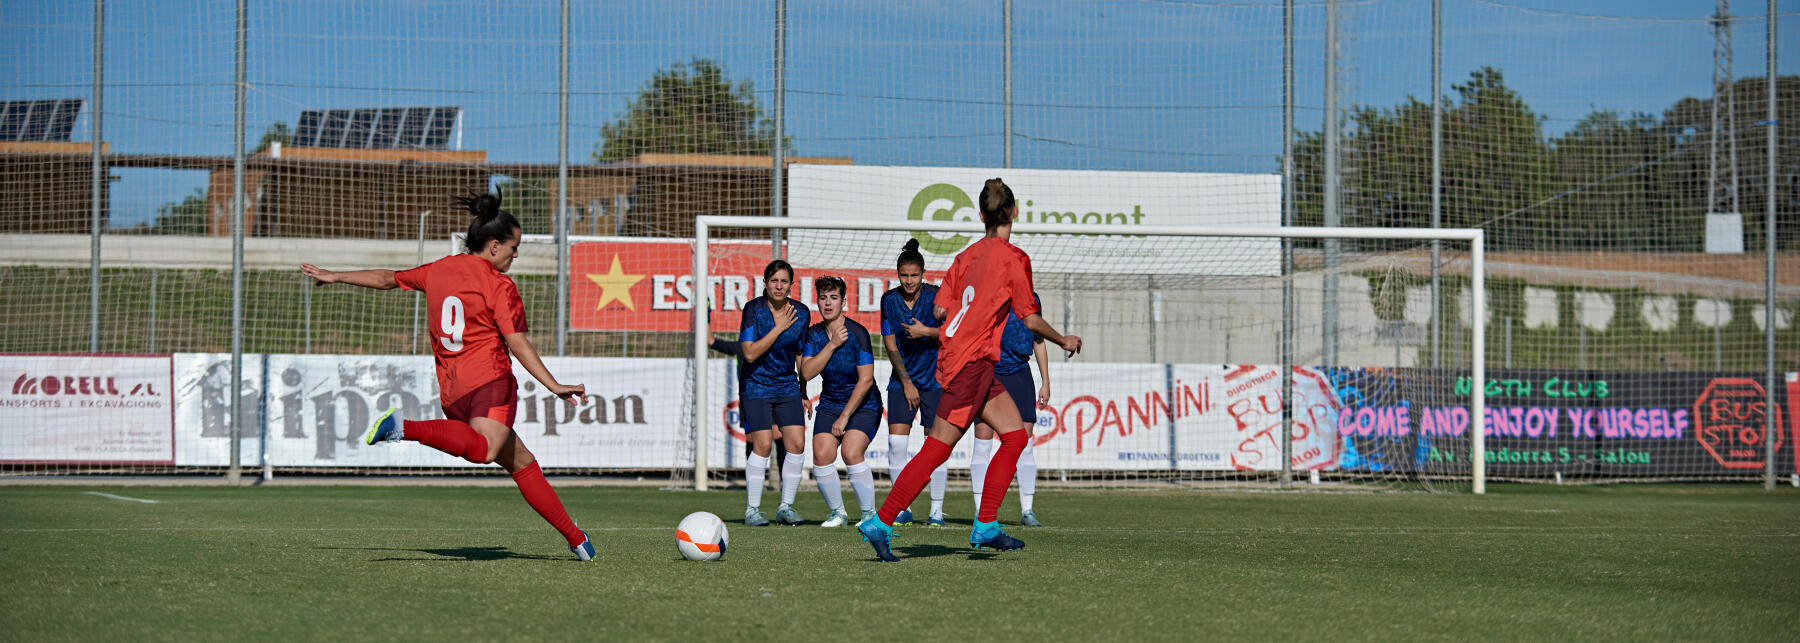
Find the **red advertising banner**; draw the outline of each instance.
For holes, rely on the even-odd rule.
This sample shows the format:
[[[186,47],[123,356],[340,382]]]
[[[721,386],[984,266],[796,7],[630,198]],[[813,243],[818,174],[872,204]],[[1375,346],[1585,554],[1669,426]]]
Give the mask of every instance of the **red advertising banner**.
[[[677,332],[691,330],[695,290],[691,277],[692,249],[687,241],[619,241],[580,242],[571,246],[570,271],[570,329],[581,331],[650,331]],[[763,292],[763,270],[770,259],[768,242],[712,242],[708,283],[712,313],[710,325],[715,332],[737,330],[743,305]],[[814,283],[827,274],[846,280],[849,315],[873,333],[880,333],[880,296],[899,282],[894,270],[827,270],[797,267],[791,297],[815,308]],[[942,272],[927,272],[926,280],[935,283],[942,279]]]

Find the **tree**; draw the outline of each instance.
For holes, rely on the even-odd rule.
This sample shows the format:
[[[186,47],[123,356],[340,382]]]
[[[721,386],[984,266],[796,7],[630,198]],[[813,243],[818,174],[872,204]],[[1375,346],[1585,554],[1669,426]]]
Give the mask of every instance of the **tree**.
[[[278,121],[272,124],[265,132],[251,154],[261,153],[267,150],[272,143],[278,142],[285,146],[290,144],[292,139],[292,133],[286,123]]]
[[[1467,82],[1453,86],[1456,95],[1445,102],[1443,153],[1444,227],[1473,227],[1499,217],[1515,216],[1544,194],[1542,119],[1505,83],[1501,72],[1488,66],[1473,72]],[[1430,226],[1431,164],[1431,104],[1409,97],[1405,103],[1390,109],[1359,107],[1349,111],[1339,148],[1344,172],[1339,188],[1342,224],[1358,226],[1425,227]],[[1295,145],[1298,225],[1322,225],[1324,209],[1324,140],[1321,132],[1300,132]]]
[[[1485,67],[1472,73],[1445,102],[1443,154],[1443,226],[1485,228],[1490,247],[1553,250],[1594,249],[1691,252],[1701,250],[1703,217],[1709,208],[1711,98],[1682,98],[1660,115],[1594,110],[1561,135],[1546,136],[1541,118],[1505,83],[1501,71]],[[1429,227],[1431,105],[1410,98],[1393,108],[1358,107],[1348,112],[1340,149],[1344,170],[1338,190],[1344,225]],[[1744,215],[1746,249],[1763,245],[1763,209],[1767,198],[1764,125],[1766,80],[1757,76],[1734,81],[1738,145],[1739,208]],[[1299,225],[1320,225],[1323,221],[1323,138],[1320,132],[1300,132],[1296,139],[1295,180]],[[1800,216],[1800,145],[1778,147],[1776,199],[1778,221]],[[1800,77],[1786,76],[1777,81],[1780,123],[1800,121]],[[1788,226],[1777,241],[1781,249],[1800,247],[1800,233]]]
[[[152,225],[154,233],[174,235],[201,235],[207,233],[209,221],[209,207],[207,191],[197,187],[192,195],[185,197],[182,201],[165,204],[158,209],[157,217]]]
[[[617,161],[645,153],[705,153],[755,155],[773,154],[776,137],[772,121],[763,115],[750,81],[743,81],[734,87],[718,64],[705,58],[696,58],[656,72],[618,120],[601,128],[601,142],[593,157],[600,161]],[[791,143],[784,135],[780,140],[785,150]]]

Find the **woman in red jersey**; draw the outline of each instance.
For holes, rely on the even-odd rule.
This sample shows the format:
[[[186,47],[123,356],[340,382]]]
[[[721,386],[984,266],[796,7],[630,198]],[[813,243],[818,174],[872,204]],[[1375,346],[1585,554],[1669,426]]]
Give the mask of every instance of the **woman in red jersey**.
[[[932,428],[921,451],[907,463],[875,517],[863,520],[857,527],[882,561],[896,562],[889,545],[895,517],[912,502],[935,469],[947,460],[954,446],[977,417],[992,428],[1001,440],[987,471],[981,504],[970,537],[971,546],[1004,550],[1022,549],[1025,544],[1001,531],[996,515],[1030,435],[1013,400],[994,374],[1001,355],[1000,342],[1008,311],[1017,316],[1027,329],[1073,354],[1081,350],[1081,338],[1062,335],[1043,319],[1033,291],[1030,257],[1008,241],[1018,209],[1012,191],[998,178],[987,181],[978,199],[987,234],[958,255],[938,291],[933,312],[942,320],[936,377],[944,389]]]
[[[510,473],[528,504],[561,533],[578,560],[592,560],[595,549],[587,536],[571,519],[531,453],[511,428],[517,407],[517,383],[511,367],[514,358],[551,393],[575,404],[585,397],[585,386],[560,384],[547,369],[528,337],[523,305],[514,282],[504,274],[517,256],[522,227],[510,213],[500,209],[500,196],[479,194],[456,199],[475,216],[466,236],[467,254],[453,255],[425,265],[398,272],[383,269],[335,272],[302,263],[301,272],[323,284],[342,283],[383,290],[402,288],[426,293],[441,407],[447,420],[404,420],[396,408],[388,410],[363,436],[366,444],[404,440],[415,441],[478,464],[498,463]]]

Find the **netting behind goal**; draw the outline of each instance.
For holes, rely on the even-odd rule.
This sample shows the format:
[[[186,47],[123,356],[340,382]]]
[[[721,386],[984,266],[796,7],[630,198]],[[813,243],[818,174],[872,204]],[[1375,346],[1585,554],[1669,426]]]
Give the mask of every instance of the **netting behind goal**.
[[[1470,489],[1473,391],[1466,385],[1477,347],[1463,302],[1474,277],[1468,239],[1440,241],[1438,305],[1433,306],[1431,241],[1412,240],[1357,241],[1328,265],[1318,252],[1295,252],[1295,267],[1284,270],[1282,237],[1168,235],[1148,226],[1079,227],[1085,234],[1036,232],[1070,225],[1021,223],[1012,241],[1031,255],[1044,318],[1064,333],[1082,336],[1085,350],[1072,358],[1052,348],[1049,399],[1038,407],[1033,440],[1042,479],[1095,485],[1171,483],[1280,489],[1288,479],[1302,486],[1395,489]],[[815,280],[828,274],[843,278],[850,286],[848,315],[879,334],[879,297],[897,283],[894,262],[905,240],[917,237],[927,249],[926,281],[939,282],[957,251],[981,234],[979,224],[903,222],[885,229],[793,229],[782,246],[797,272],[793,299],[813,305]],[[737,362],[711,353],[704,389],[693,396],[710,404],[699,416],[708,485],[740,483],[746,442],[735,417]],[[707,271],[713,280],[711,330],[720,337],[735,335],[740,307],[762,291],[761,273],[773,250],[770,244],[719,243],[716,238],[707,244]],[[888,463],[885,423],[866,454],[877,471]],[[965,438],[949,461],[953,479],[966,477],[970,443]],[[876,348],[876,389],[884,400],[891,369],[884,350]],[[677,463],[677,484],[693,484],[693,469]],[[903,229],[907,226],[962,227],[954,232]],[[1284,447],[1284,399],[1293,412]],[[730,226],[768,224],[769,219],[736,219]],[[917,452],[926,431],[914,429],[911,450]],[[1433,320],[1443,320],[1439,341],[1433,342]],[[808,396],[817,396],[819,382],[808,382]],[[1326,294],[1335,282],[1336,302]]]

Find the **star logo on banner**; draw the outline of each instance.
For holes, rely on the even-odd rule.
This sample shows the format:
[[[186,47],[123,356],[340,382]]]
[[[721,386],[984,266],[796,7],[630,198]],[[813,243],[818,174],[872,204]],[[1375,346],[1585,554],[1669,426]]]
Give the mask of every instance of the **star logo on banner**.
[[[615,252],[609,271],[605,274],[587,274],[588,278],[603,290],[596,310],[602,309],[610,302],[617,301],[621,303],[629,310],[635,311],[635,305],[629,290],[643,279],[645,275],[623,273],[619,257]]]

